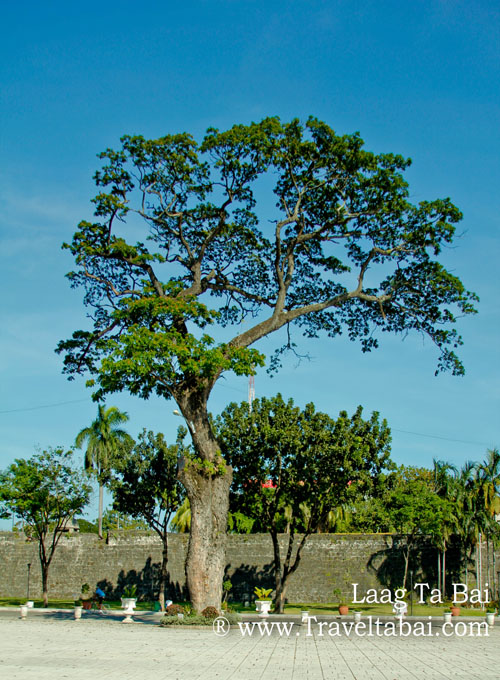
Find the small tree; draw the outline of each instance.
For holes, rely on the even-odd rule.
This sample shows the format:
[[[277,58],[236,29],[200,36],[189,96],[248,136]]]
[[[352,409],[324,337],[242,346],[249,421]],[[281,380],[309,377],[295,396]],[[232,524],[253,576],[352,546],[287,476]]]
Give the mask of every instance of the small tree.
[[[422,470],[429,475],[421,476],[413,474],[418,469],[401,466],[398,471],[389,482],[390,486],[384,494],[383,501],[389,525],[389,530],[397,532],[405,540],[402,545],[403,563],[403,580],[402,585],[405,589],[411,553],[418,539],[426,536],[432,538],[437,545],[442,546],[443,528],[452,522],[452,507],[450,502],[436,493],[428,470]],[[409,475],[405,474],[408,469]]]
[[[390,432],[384,419],[380,424],[378,414],[374,413],[369,421],[363,420],[360,406],[351,418],[344,410],[335,421],[324,413],[316,412],[313,405],[309,403],[302,412],[290,399],[286,404],[279,394],[276,398],[255,400],[250,411],[247,403],[231,404],[216,421],[218,436],[224,456],[234,468],[234,480],[231,500],[233,508],[254,519],[253,530],[269,531],[273,545],[276,590],[275,609],[278,613],[283,611],[288,580],[299,566],[302,551],[308,537],[326,523],[332,507],[369,491],[382,469],[389,465]],[[287,533],[287,543],[283,560],[279,543],[279,533]],[[298,533],[302,534],[296,547],[295,540]]]
[[[125,431],[117,426],[128,420],[128,415],[115,407],[106,408],[99,404],[97,417],[90,426],[80,431],[76,438],[76,447],[81,448],[86,442],[87,446],[85,454],[84,465],[85,469],[96,477],[99,486],[98,525],[98,536],[102,539],[103,493],[103,487],[109,480],[111,467],[117,458],[124,453],[124,447],[132,444],[133,440]]]
[[[75,470],[72,464],[72,452],[57,448],[50,448],[27,459],[18,459],[1,475],[0,494],[0,505],[3,513],[10,512],[21,518],[29,529],[30,535],[38,542],[42,579],[43,604],[48,607],[48,580],[49,568],[62,533],[68,521],[88,503],[91,490],[82,473]]]
[[[177,478],[177,465],[178,457],[182,450],[182,445],[167,446],[162,433],[156,434],[150,431],[143,430],[137,442],[127,455],[121,459],[115,469],[111,482],[111,487],[114,498],[114,508],[135,518],[142,519],[157,533],[163,543],[162,560],[159,582],[159,599],[162,610],[164,610],[165,592],[168,574],[167,570],[168,556],[168,528],[171,517],[181,504],[184,498],[184,490]]]

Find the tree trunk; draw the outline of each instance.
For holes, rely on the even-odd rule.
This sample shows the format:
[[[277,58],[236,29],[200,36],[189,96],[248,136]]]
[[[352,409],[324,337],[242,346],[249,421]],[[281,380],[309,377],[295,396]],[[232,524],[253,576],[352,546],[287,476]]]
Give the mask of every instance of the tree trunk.
[[[487,532],[486,537],[486,581],[489,585],[491,583],[490,572],[490,546],[489,535]]]
[[[492,581],[493,585],[493,599],[498,599],[499,590],[498,589],[498,582],[496,570],[496,564],[495,543],[493,540],[492,555],[492,563],[493,575],[492,573],[493,579]]]
[[[288,542],[287,553],[283,565],[282,565],[278,538],[278,534],[274,531],[270,531],[272,539],[274,554],[275,584],[275,603],[274,612],[280,614],[284,612],[284,608],[286,601],[286,591],[290,577],[297,569],[301,560],[302,549],[309,535],[309,532],[304,533],[298,547],[293,564],[291,564],[291,560],[295,538],[295,530],[289,525]]]
[[[410,544],[407,539],[405,548],[404,557],[405,558],[404,571],[403,583],[402,585],[403,589],[406,589],[406,585],[408,570],[409,563],[410,549]]]
[[[446,542],[444,542],[443,552],[442,565],[442,588],[443,596],[446,597]]]
[[[98,535],[101,540],[103,538],[102,527],[103,505],[103,484],[99,481],[99,492],[98,515]]]
[[[44,565],[42,562],[41,566],[42,576],[42,587],[43,607],[48,607],[48,577],[49,565]]]
[[[229,489],[232,479],[232,472],[229,467],[225,475],[212,477],[190,467],[183,471],[181,479],[186,488],[191,508],[191,525],[186,566],[186,574],[191,603],[196,612],[200,613],[208,605],[220,610],[222,591],[222,583],[226,562],[225,558],[227,522],[229,499]]]
[[[167,582],[168,573],[167,569],[168,557],[168,534],[165,532],[163,539],[162,561],[160,573],[159,584],[159,593],[158,598],[160,605],[161,611],[164,612],[165,610],[165,593]]]
[[[284,603],[284,598],[286,583],[283,582],[282,576],[281,557],[277,531],[270,531],[273,545],[274,559],[275,583],[275,602],[274,609],[275,613],[283,613]]]
[[[219,610],[221,606],[223,577],[226,564],[225,558],[227,526],[229,502],[229,490],[232,480],[232,468],[224,463],[220,455],[220,449],[212,431],[206,409],[206,402],[198,394],[177,395],[177,401],[189,427],[196,454],[196,459],[185,458],[179,477],[186,489],[191,509],[191,524],[186,565],[186,577],[192,606],[199,614],[206,606],[212,606]]]
[[[439,548],[437,548],[437,567],[438,575],[437,573],[438,579],[438,589],[442,594],[441,581],[442,574],[441,567],[441,553]]]

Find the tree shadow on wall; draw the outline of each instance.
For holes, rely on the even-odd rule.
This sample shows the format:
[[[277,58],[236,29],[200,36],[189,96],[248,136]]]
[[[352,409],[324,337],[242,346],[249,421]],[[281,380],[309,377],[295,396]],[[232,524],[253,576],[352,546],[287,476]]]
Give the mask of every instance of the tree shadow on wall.
[[[121,569],[116,585],[106,579],[99,581],[97,585],[105,592],[108,599],[117,600],[123,596],[123,592],[125,588],[135,585],[137,590],[137,598],[140,600],[155,600],[158,596],[158,586],[161,566],[161,562],[152,562],[151,557],[148,557],[144,566],[140,571],[134,570],[125,571]],[[188,599],[188,591],[185,584],[181,584],[177,581],[171,581],[169,575],[167,575],[166,598],[176,601],[183,601]]]
[[[372,554],[367,564],[367,570],[375,575],[380,584],[393,590],[402,586],[404,577],[406,546],[406,538],[402,536],[386,536],[385,541],[386,547]],[[427,582],[431,585],[437,583],[436,548],[430,544],[425,537],[418,537],[410,551],[406,588],[410,588],[410,580],[414,582]],[[412,578],[409,576],[412,571]]]
[[[231,579],[232,587],[230,593],[230,598],[235,601],[240,602],[250,601],[255,599],[254,591],[255,587],[269,588],[274,589],[275,585],[275,578],[274,563],[272,562],[258,568],[253,565],[243,564],[233,568],[230,563],[226,566],[223,580]]]

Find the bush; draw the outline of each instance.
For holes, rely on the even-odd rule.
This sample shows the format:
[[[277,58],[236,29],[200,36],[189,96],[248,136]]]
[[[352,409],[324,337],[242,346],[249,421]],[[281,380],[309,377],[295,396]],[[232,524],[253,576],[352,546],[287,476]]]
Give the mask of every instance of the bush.
[[[218,611],[215,607],[211,606],[207,606],[201,613],[201,615],[207,619],[214,619],[218,617],[219,616],[219,612]]]
[[[210,625],[212,621],[200,615],[193,615],[180,619],[176,616],[166,616],[161,620],[160,624],[161,626],[202,625]]]
[[[207,618],[202,615],[194,615],[185,617],[182,619],[178,619],[177,616],[164,616],[160,623],[161,626],[187,626],[191,625],[204,626],[210,626],[213,622],[213,618]],[[232,613],[225,616],[230,625],[236,625],[241,619],[240,615]]]
[[[174,604],[170,604],[166,609],[167,616],[173,617],[177,617],[177,614],[183,614],[185,613],[184,608],[180,605]]]

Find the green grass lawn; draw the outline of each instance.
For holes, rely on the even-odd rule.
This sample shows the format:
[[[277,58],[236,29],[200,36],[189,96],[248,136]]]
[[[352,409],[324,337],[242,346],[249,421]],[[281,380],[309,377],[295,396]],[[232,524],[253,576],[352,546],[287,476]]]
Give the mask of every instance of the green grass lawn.
[[[49,599],[48,608],[65,609],[74,609],[74,599]],[[26,598],[10,598],[0,597],[0,607],[6,607],[11,606],[15,607],[26,603]],[[152,611],[154,608],[154,602],[142,601],[137,602],[136,611]],[[111,609],[121,609],[121,601],[105,600],[105,605]],[[40,599],[34,599],[34,608],[43,608],[43,601]]]
[[[306,610],[312,615],[320,616],[325,615],[338,615],[338,605],[333,603],[288,603],[285,607],[285,614],[298,615],[301,611]],[[356,610],[360,611],[365,615],[382,615],[389,616],[393,614],[392,606],[388,604],[371,605],[363,604],[350,605],[349,606],[349,614]],[[449,609],[449,605],[436,606],[420,605],[413,602],[413,615],[422,617],[429,616],[441,616],[445,610]],[[74,605],[74,599],[49,599],[49,608],[66,609],[72,609]],[[8,598],[2,597],[0,601],[0,607],[18,607],[26,602],[26,598]],[[230,608],[234,611],[241,613],[251,613],[255,612],[254,604],[246,608],[242,603],[230,602]],[[462,608],[460,613],[465,616],[485,616],[485,609]],[[154,611],[154,602],[148,601],[137,601],[136,611]],[[120,610],[122,605],[120,601],[105,600],[105,604],[111,609]],[[43,608],[42,600],[34,600],[34,608]],[[408,614],[410,614],[410,604],[408,604]],[[186,605],[184,601],[177,604]]]

